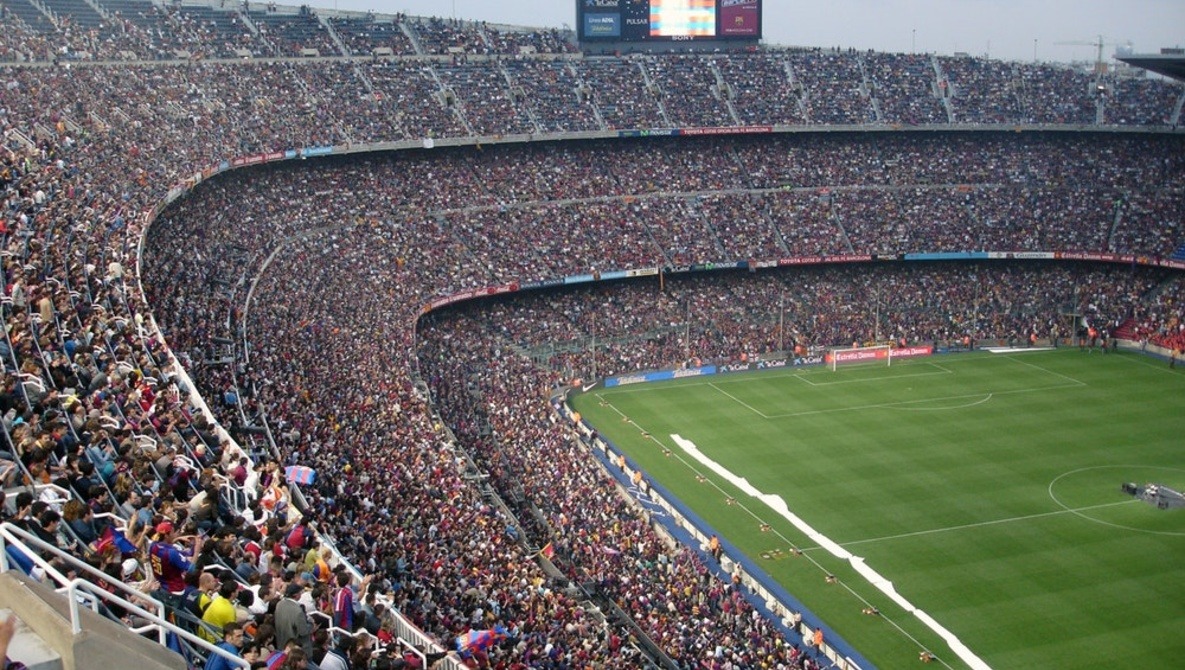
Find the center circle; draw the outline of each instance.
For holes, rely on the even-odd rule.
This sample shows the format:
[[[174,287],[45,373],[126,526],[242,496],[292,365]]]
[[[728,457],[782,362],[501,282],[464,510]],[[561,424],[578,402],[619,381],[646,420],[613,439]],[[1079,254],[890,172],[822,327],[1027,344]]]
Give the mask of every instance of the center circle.
[[[1120,501],[1080,505],[1070,505],[1057,495],[1055,489],[1059,483],[1075,476],[1102,470],[1118,470],[1123,472],[1124,481],[1116,480],[1113,485],[1116,491],[1122,483],[1133,481],[1143,484],[1147,482],[1164,483],[1149,476],[1153,473],[1178,473],[1174,480],[1185,479],[1180,473],[1185,473],[1185,469],[1173,467],[1149,465],[1136,465],[1106,465],[1085,467],[1071,470],[1055,477],[1049,484],[1048,493],[1053,502],[1066,511],[1091,522],[1106,526],[1149,534],[1171,536],[1185,536],[1185,531],[1158,530],[1112,522],[1084,513],[1088,510],[1106,508],[1130,503],[1146,504],[1134,498]],[[1156,510],[1156,514],[1172,514],[1172,512]],[[1105,486],[1105,482],[1098,485]]]

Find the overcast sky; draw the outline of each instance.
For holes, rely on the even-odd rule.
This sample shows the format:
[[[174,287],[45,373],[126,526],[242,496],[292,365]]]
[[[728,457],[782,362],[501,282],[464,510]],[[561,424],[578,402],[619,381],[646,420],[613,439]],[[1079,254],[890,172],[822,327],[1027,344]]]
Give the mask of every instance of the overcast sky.
[[[1132,43],[1138,53],[1154,52],[1165,46],[1185,46],[1185,0],[890,0],[763,0],[763,25],[765,41],[771,44],[853,47],[883,51],[927,51],[948,54],[959,51],[1001,59],[1032,60],[1035,54],[1042,61],[1094,60],[1097,48],[1087,45],[1060,45],[1056,42],[1095,42],[1101,34],[1105,43]],[[305,0],[310,6],[389,13],[404,11],[411,15],[457,17],[509,24],[554,27],[575,25],[575,0]],[[1115,46],[1106,45],[1103,54],[1112,55]],[[298,4],[299,0],[277,0],[282,4]]]

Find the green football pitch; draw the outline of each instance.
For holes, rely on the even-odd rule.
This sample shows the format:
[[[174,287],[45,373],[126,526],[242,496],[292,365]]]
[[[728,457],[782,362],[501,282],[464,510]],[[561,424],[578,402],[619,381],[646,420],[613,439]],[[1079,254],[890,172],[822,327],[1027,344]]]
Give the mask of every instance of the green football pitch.
[[[933,651],[937,667],[969,667],[936,630],[943,629],[991,668],[1181,667],[1185,653],[1185,509],[1160,509],[1121,491],[1122,483],[1157,484],[1185,491],[1185,372],[1157,359],[1132,353],[1101,354],[1062,350],[959,354],[829,369],[821,366],[604,388],[573,398],[572,404],[598,431],[781,584],[824,623],[880,668],[917,667],[921,649]],[[904,601],[932,618],[934,626],[902,607]],[[842,552],[861,558],[869,570],[856,570]],[[888,579],[900,600],[873,584]]]

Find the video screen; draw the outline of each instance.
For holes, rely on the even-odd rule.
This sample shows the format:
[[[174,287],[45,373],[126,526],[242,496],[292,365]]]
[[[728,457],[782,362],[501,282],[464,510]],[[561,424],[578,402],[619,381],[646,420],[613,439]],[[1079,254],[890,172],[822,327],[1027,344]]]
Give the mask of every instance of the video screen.
[[[716,35],[716,0],[650,0],[650,37],[694,36],[709,37]]]
[[[646,42],[651,41],[739,40],[756,40],[761,38],[761,0],[577,0],[577,23],[580,41]]]

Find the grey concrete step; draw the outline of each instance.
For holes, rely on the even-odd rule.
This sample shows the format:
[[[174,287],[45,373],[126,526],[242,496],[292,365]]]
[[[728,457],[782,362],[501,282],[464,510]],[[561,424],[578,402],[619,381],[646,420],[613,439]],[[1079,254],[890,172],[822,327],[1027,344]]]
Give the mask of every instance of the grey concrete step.
[[[63,664],[61,656],[49,646],[47,642],[24,622],[18,618],[15,634],[9,646],[7,654],[10,660],[22,663],[30,670],[63,670]],[[0,609],[0,621],[16,615],[10,609]]]

